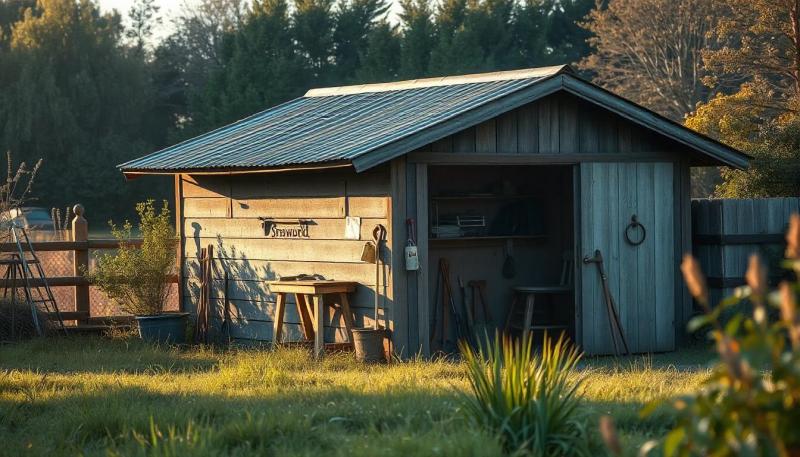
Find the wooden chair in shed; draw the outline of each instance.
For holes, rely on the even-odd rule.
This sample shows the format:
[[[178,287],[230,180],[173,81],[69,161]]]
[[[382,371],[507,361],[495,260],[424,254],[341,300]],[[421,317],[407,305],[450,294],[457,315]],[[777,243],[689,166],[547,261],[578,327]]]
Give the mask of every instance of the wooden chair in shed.
[[[574,261],[572,252],[565,252],[562,256],[562,263],[559,282],[557,285],[513,286],[513,298],[506,322],[506,329],[522,330],[523,339],[532,331],[549,331],[553,330],[558,332],[567,331],[570,327],[565,323],[553,321],[553,309],[547,309],[547,304],[542,302],[542,298],[550,296],[549,304],[552,305],[554,296],[567,295],[573,291]],[[519,306],[524,302],[524,307]]]

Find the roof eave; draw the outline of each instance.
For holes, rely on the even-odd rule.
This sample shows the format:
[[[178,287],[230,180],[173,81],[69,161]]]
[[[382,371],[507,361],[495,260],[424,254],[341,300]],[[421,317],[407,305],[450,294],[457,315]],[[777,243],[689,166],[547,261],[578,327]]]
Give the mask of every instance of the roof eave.
[[[533,85],[488,104],[474,109],[419,133],[366,153],[354,159],[353,165],[358,173],[381,164],[461,130],[474,126],[485,120],[562,90],[598,105],[634,123],[653,130],[677,142],[685,145],[701,153],[717,164],[743,170],[749,166],[749,156],[702,134],[691,130],[686,127],[591,83],[585,81],[572,72],[560,72]]]
[[[651,129],[677,142],[692,148],[715,160],[717,164],[732,167],[738,169],[743,169],[749,166],[750,157],[739,151],[660,115],[593,84],[587,82],[574,75],[563,75],[562,79],[565,91],[601,106],[630,121]]]
[[[145,176],[171,175],[182,174],[211,176],[216,175],[220,176],[274,173],[297,171],[306,171],[323,170],[341,168],[352,168],[353,164],[349,161],[332,161],[328,162],[301,164],[294,164],[278,166],[264,167],[246,167],[224,168],[220,167],[210,168],[194,168],[152,169],[120,168],[126,179],[130,180]]]

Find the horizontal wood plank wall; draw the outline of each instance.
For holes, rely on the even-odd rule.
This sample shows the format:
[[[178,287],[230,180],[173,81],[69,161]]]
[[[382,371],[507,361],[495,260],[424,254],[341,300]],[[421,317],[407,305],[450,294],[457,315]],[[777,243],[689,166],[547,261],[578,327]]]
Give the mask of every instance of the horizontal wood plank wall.
[[[624,153],[678,151],[684,149],[672,141],[654,134],[624,119],[569,94],[557,93],[534,102],[435,142],[415,151],[417,156],[424,153],[493,154],[525,154]]]
[[[214,324],[217,328],[223,312],[225,293],[224,270],[229,276],[227,295],[232,317],[232,335],[243,342],[271,341],[276,299],[265,282],[299,274],[319,274],[329,279],[359,282],[350,300],[358,326],[373,325],[373,307],[375,280],[375,265],[361,262],[361,253],[366,240],[372,239],[372,228],[381,223],[391,231],[390,175],[388,166],[361,174],[349,171],[310,172],[244,176],[183,176],[183,268],[184,284],[183,295],[188,312],[195,309],[199,292],[199,252],[204,247],[214,245],[215,262],[211,296]],[[302,219],[309,222],[308,239],[279,239],[266,237],[260,217],[290,224]],[[381,273],[381,293],[391,320],[394,291],[390,272],[392,264],[392,234],[388,233],[383,259],[384,263]],[[285,319],[289,340],[299,339],[301,332],[293,296],[289,296]],[[335,311],[326,321],[326,336],[340,342],[344,337],[344,322],[340,311]],[[344,238],[346,216],[361,216],[360,240],[348,240]]]

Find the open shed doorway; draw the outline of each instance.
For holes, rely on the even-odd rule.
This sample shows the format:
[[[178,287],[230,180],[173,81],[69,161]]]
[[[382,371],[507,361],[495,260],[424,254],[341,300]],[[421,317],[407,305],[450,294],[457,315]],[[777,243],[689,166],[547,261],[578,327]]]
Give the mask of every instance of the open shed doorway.
[[[575,340],[574,247],[574,167],[570,165],[544,166],[431,166],[429,170],[428,269],[430,293],[430,330],[432,351],[454,351],[456,339],[456,325],[448,301],[441,296],[445,285],[441,269],[443,259],[449,268],[449,283],[455,306],[461,313],[461,321],[467,320],[464,304],[471,310],[472,318],[479,333],[486,329],[492,335],[495,328],[513,333],[521,332],[525,307],[525,296],[514,292],[514,287],[535,286],[567,286],[564,293],[537,295],[533,319],[534,329],[552,325],[551,334],[565,331]],[[472,287],[477,281],[483,284],[488,314],[484,312],[477,288]],[[534,334],[539,340],[543,332],[534,330]]]

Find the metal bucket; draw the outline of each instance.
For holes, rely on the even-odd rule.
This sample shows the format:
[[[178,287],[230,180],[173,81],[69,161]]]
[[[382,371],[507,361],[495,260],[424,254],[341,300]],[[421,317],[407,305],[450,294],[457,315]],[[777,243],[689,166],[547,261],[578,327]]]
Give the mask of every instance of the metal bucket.
[[[356,357],[359,362],[374,363],[385,361],[383,341],[385,334],[384,329],[362,328],[357,328],[352,330],[353,337],[353,341]]]

